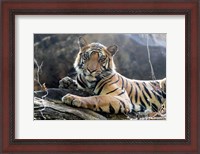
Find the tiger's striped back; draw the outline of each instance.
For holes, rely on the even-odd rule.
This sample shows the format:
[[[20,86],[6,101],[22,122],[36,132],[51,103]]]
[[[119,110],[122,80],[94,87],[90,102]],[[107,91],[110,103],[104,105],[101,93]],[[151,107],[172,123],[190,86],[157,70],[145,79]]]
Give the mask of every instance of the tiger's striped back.
[[[158,112],[162,105],[165,103],[166,99],[166,79],[160,80],[145,81],[137,80],[132,80],[125,77],[118,73],[114,73],[106,78],[105,80],[101,80],[96,86],[94,91],[96,95],[107,95],[120,96],[122,97],[123,95],[128,96],[133,107],[133,110],[137,112],[138,111],[144,112],[146,110],[150,110],[154,112]]]

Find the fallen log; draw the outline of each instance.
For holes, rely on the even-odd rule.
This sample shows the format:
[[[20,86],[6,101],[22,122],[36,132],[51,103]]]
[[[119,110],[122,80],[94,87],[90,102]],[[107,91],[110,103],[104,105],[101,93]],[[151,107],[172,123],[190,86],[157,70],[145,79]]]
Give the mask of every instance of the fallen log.
[[[57,103],[50,101],[46,100],[36,97],[34,97],[34,106],[35,104],[34,110],[36,111],[38,110],[44,112],[44,110],[48,111],[49,109],[54,110],[58,112],[62,113],[60,116],[64,113],[69,114],[70,116],[70,114],[77,117],[77,120],[81,119],[88,120],[106,120],[107,118],[99,114],[92,111],[88,111],[87,109],[78,108],[74,108],[61,103]],[[49,112],[49,116],[54,113]]]

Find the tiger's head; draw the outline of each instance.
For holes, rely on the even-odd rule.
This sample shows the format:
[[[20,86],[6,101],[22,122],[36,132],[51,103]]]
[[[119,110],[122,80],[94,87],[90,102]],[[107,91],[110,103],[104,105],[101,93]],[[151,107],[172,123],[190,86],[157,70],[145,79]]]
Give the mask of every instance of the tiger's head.
[[[88,44],[84,38],[80,37],[79,40],[79,52],[77,56],[75,61],[74,66],[78,74],[83,74],[86,80],[91,81],[96,81],[101,78],[105,77],[115,71],[115,65],[113,61],[113,57],[117,51],[118,49],[119,48],[115,45],[114,45],[107,47],[99,43],[94,43]]]

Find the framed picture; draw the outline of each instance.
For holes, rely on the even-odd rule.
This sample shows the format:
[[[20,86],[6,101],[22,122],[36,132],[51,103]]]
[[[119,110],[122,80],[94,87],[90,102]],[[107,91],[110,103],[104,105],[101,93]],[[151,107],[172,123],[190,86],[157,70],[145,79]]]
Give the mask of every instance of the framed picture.
[[[118,152],[151,153],[159,152],[196,153],[200,152],[198,143],[199,133],[199,115],[198,94],[199,90],[198,73],[199,66],[198,61],[198,28],[199,24],[198,13],[198,1],[175,2],[161,2],[114,1],[102,2],[98,1],[92,2],[81,1],[71,2],[35,1],[25,2],[5,1],[1,2],[2,14],[1,70],[2,74],[1,85],[2,107],[2,153],[15,152],[66,152],[107,152],[114,153]]]

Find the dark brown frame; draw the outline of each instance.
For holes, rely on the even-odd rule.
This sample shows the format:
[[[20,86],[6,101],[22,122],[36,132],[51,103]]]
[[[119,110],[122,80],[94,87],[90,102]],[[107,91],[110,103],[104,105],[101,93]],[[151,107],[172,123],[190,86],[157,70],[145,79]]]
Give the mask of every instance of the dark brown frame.
[[[142,2],[134,0],[90,1],[62,1],[40,0],[30,1],[12,0],[8,1],[4,1],[0,2],[2,15],[1,44],[0,57],[2,62],[0,66],[0,70],[2,74],[0,82],[1,84],[1,101],[0,105],[1,113],[0,118],[1,122],[0,127],[1,131],[2,147],[0,152],[5,153],[12,152],[46,152],[50,153],[61,152],[110,152],[116,153],[129,152],[140,153],[138,152],[151,153],[160,152],[167,153],[171,152],[182,153],[200,153],[200,146],[199,142],[200,136],[200,130],[198,130],[200,113],[198,95],[199,91],[198,72],[199,66],[198,62],[199,52],[198,54],[199,28],[199,1],[197,0],[158,0],[142,1]],[[185,53],[186,57],[186,62],[185,67],[186,73],[185,77],[186,89],[186,103],[186,117],[185,121],[186,127],[186,138],[182,140],[171,139],[155,140],[151,139],[135,140],[126,139],[120,140],[78,140],[72,140],[68,139],[64,140],[37,140],[31,139],[27,140],[19,139],[15,139],[15,123],[14,119],[15,107],[15,31],[15,15],[20,15],[30,15],[35,14],[39,15],[68,14],[84,14],[93,15],[97,14],[110,15],[138,14],[145,15],[185,15],[186,19],[186,32],[185,30],[186,38],[186,49]]]

